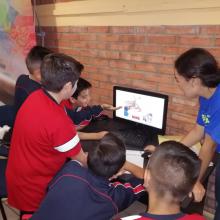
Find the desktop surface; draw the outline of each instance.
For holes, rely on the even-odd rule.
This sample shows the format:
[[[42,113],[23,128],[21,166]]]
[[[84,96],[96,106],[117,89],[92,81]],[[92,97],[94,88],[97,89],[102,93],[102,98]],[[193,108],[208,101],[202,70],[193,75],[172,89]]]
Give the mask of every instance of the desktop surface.
[[[85,132],[93,132],[108,131],[114,133],[123,139],[122,134],[123,133],[133,133],[134,137],[138,139],[138,136],[134,136],[140,134],[139,138],[145,138],[145,141],[144,146],[137,146],[136,144],[132,144],[132,141],[130,144],[126,141],[124,140],[126,147],[126,149],[132,150],[143,151],[145,145],[152,144],[157,145],[158,143],[158,135],[152,129],[146,128],[141,127],[139,131],[139,127],[134,125],[135,124],[130,124],[126,122],[115,119],[110,118],[106,120],[96,120],[91,122],[87,127],[80,131]],[[85,151],[89,151],[92,147],[92,145],[97,144],[99,141],[82,140],[82,144]],[[128,139],[133,141],[132,136]]]

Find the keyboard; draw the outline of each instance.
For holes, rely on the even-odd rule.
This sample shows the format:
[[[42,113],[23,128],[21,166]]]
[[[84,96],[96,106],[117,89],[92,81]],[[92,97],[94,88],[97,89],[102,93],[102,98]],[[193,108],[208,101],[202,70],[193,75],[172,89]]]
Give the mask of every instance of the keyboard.
[[[114,133],[121,138],[124,142],[127,148],[128,147],[143,150],[144,146],[146,146],[149,140],[148,140],[149,138],[146,132],[146,129],[145,131],[140,129],[122,129],[124,130],[119,130],[115,132]]]

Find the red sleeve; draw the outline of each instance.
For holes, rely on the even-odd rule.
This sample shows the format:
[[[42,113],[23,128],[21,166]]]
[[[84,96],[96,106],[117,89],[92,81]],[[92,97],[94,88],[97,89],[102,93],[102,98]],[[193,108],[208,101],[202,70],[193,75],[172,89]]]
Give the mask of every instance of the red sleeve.
[[[74,125],[67,115],[64,114],[64,117],[55,119],[53,125],[51,136],[52,136],[53,148],[57,151],[66,155],[66,157],[71,157],[76,155],[80,152],[81,148],[80,140]]]
[[[61,106],[69,109],[73,109],[73,108],[69,100],[63,100],[60,104]]]
[[[191,217],[188,219],[195,220],[205,220],[207,219],[202,216],[197,214],[193,214],[189,216]]]
[[[205,220],[207,219],[202,216],[198,214],[189,214],[191,215],[186,215],[183,217],[178,220]]]

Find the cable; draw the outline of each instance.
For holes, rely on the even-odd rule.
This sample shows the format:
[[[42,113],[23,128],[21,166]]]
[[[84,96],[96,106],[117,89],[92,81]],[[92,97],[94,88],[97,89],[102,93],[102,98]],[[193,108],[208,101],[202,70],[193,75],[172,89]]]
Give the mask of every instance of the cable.
[[[35,28],[37,25],[37,28],[36,35],[40,37],[41,39],[41,46],[44,46],[45,41],[44,39],[46,34],[45,33],[42,29],[40,25],[39,19],[36,11],[36,0],[31,1],[33,2],[33,13]]]

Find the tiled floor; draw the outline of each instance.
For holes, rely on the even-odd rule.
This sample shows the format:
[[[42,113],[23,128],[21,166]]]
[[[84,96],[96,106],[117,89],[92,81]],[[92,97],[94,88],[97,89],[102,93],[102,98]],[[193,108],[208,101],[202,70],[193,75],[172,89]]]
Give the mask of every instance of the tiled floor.
[[[6,213],[7,219],[10,220],[19,220],[19,211],[15,209],[10,207],[7,205],[7,201],[4,201],[4,206]],[[1,213],[0,216],[0,220],[3,220],[2,217]]]
[[[122,217],[136,214],[144,212],[146,210],[146,206],[143,204],[139,202],[134,202],[131,206],[122,212],[117,215],[117,217]],[[5,204],[4,206],[5,206],[6,213],[8,220],[19,220],[19,212],[17,210],[7,207],[9,206]],[[213,220],[213,217],[211,216],[206,216],[207,220]],[[2,217],[0,213],[0,220],[2,220]]]

